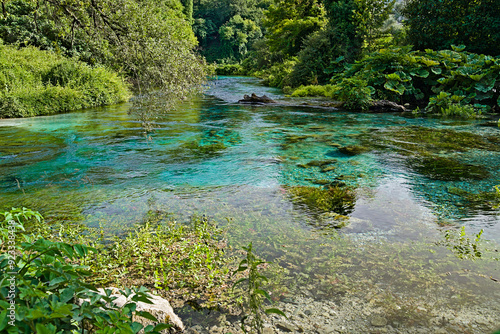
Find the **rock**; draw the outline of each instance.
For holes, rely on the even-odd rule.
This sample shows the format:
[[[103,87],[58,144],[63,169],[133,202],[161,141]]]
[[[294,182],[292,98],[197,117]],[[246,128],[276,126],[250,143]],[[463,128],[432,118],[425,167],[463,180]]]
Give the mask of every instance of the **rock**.
[[[268,327],[267,327],[263,329],[262,334],[274,334],[274,330],[272,328]]]
[[[297,330],[296,326],[293,325],[283,321],[280,321],[276,323],[276,327],[281,330],[287,332],[293,332]]]
[[[318,329],[319,333],[326,334],[332,334],[337,332],[337,331],[336,327],[332,326],[325,326],[327,327],[320,328]]]
[[[369,111],[376,112],[404,112],[409,110],[403,106],[393,102],[386,100],[380,100],[378,101],[373,101],[371,106],[369,107]]]
[[[372,317],[370,322],[372,326],[377,327],[383,327],[387,325],[387,321],[384,317],[377,315],[376,315]]]
[[[366,147],[358,145],[352,145],[348,146],[340,147],[338,150],[342,153],[347,155],[352,156],[364,153],[370,151],[370,149]]]
[[[185,329],[184,325],[179,317],[174,313],[173,309],[167,300],[155,295],[149,294],[152,305],[144,302],[136,302],[136,311],[144,311],[148,312],[158,319],[157,323],[139,316],[133,316],[133,320],[141,324],[145,327],[152,324],[154,326],[160,323],[172,324],[175,330],[184,331]],[[133,293],[127,297],[121,294],[119,290],[115,287],[105,288],[112,291],[111,297],[117,297],[113,301],[114,306],[121,308],[128,303],[129,303],[135,294]],[[98,293],[104,296],[106,295],[105,290],[99,287]],[[168,329],[161,331],[161,333],[169,333]],[[80,300],[79,303],[83,303],[84,300]]]
[[[238,101],[239,103],[256,104],[262,104],[275,103],[277,102],[273,100],[265,95],[258,97],[254,92],[251,96],[245,95],[244,95],[243,99]]]

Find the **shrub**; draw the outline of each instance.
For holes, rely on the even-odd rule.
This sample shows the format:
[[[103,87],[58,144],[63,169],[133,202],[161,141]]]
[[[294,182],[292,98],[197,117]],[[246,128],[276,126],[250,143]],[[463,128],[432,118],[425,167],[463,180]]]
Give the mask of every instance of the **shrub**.
[[[245,75],[245,69],[239,64],[221,64],[216,66],[216,74],[219,75]]]
[[[447,50],[435,51],[431,50],[419,51],[411,51],[411,47],[390,48],[369,54],[359,61],[347,66],[346,70],[332,78],[332,82],[340,81],[344,78],[352,78],[365,81],[367,85],[374,88],[374,98],[385,99],[401,103],[411,103],[427,105],[431,98],[443,92],[448,93],[460,100],[461,104],[474,104],[474,108],[487,108],[487,106],[500,106],[500,58],[476,54],[463,51],[463,46]]]
[[[372,100],[371,96],[372,94],[372,89],[368,87],[366,82],[362,80],[358,79],[350,78],[345,78],[337,85],[338,89],[332,97],[338,97],[339,100],[344,102],[343,107],[348,110],[358,110],[363,111],[367,110],[371,104]]]
[[[119,103],[127,100],[130,95],[128,86],[118,74],[101,67],[92,67],[73,59],[68,59],[47,51],[41,51],[33,47],[18,49],[11,46],[0,45],[0,118],[21,117],[52,114],[85,108]]]
[[[294,97],[318,96],[325,97],[331,97],[333,96],[335,92],[339,90],[339,86],[329,85],[323,85],[325,86],[317,85],[310,85],[306,86],[301,86],[292,92],[291,96]]]
[[[432,113],[439,114],[446,116],[456,116],[466,118],[473,118],[477,117],[481,114],[481,110],[476,110],[473,106],[469,105],[464,105],[460,104],[460,101],[463,100],[463,97],[444,92],[440,92],[439,94],[429,99],[429,103],[426,108],[426,110]]]

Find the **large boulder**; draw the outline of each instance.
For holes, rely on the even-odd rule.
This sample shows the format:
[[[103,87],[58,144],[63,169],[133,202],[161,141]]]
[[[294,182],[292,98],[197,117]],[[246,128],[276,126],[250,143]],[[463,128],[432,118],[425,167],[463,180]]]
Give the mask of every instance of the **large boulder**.
[[[243,99],[238,101],[239,103],[256,104],[260,104],[277,103],[275,102],[277,101],[273,100],[265,95],[261,96],[257,96],[254,92],[251,96],[245,95],[244,95]]]
[[[164,323],[174,325],[169,329],[164,330],[161,332],[165,334],[178,331],[181,332],[185,330],[184,325],[179,317],[174,313],[173,309],[167,300],[156,295],[148,294],[149,298],[152,301],[152,305],[144,302],[136,302],[136,311],[144,311],[148,312],[158,319],[156,323],[148,319],[134,315],[132,320],[142,324],[145,327],[149,325],[155,326],[160,323]],[[127,297],[120,293],[120,290],[114,287],[110,287],[105,289],[113,291],[110,297],[114,298],[113,303],[116,308],[121,308],[131,301],[131,300],[135,294],[133,293]],[[103,288],[98,289],[98,293],[104,296],[107,294]],[[82,303],[84,300],[80,300]]]

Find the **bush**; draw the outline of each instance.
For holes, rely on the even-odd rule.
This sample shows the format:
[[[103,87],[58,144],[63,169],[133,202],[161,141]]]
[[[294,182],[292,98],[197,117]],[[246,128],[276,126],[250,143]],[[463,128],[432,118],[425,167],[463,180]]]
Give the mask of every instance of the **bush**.
[[[333,97],[334,93],[338,91],[339,90],[339,86],[329,85],[323,85],[325,86],[317,85],[310,85],[306,86],[301,86],[292,92],[291,95],[293,97],[319,96],[322,97]]]
[[[432,113],[439,114],[446,116],[456,116],[466,118],[476,118],[481,114],[481,110],[476,110],[473,106],[469,105],[463,105],[459,103],[463,98],[456,95],[452,95],[449,93],[444,92],[440,92],[438,95],[430,98],[426,110]]]
[[[219,75],[245,75],[245,69],[239,64],[221,64],[216,66],[216,74]]]
[[[491,107],[500,106],[500,58],[495,58],[463,51],[464,47],[462,46],[447,50],[436,51],[430,50],[422,51],[411,51],[411,47],[391,48],[369,54],[359,61],[348,66],[345,71],[333,77],[332,82],[340,81],[344,78],[352,78],[364,81],[375,90],[375,99],[387,99],[395,102],[425,105],[429,103],[430,98],[444,92],[449,93],[460,99],[461,104],[473,104],[477,108],[487,109],[487,105]]]
[[[254,75],[263,79],[263,84],[273,87],[277,87],[282,88],[289,85],[288,78],[294,67],[297,62],[296,58],[292,58],[283,62],[276,63],[266,70],[255,72]]]
[[[47,51],[41,51],[33,47],[18,49],[11,46],[0,45],[0,118],[37,116],[38,115],[46,115],[85,108],[119,103],[127,100],[130,95],[128,86],[118,74],[101,67],[92,67],[73,59],[68,59]]]

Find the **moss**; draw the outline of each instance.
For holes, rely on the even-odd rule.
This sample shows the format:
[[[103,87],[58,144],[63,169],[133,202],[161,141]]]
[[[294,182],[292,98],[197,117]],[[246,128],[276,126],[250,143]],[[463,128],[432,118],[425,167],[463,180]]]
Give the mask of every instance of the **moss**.
[[[348,146],[340,147],[339,150],[342,153],[351,156],[358,155],[370,151],[370,148],[368,147],[356,145],[350,145],[352,146]]]
[[[424,156],[422,157],[409,158],[407,162],[410,167],[419,173],[432,179],[446,181],[480,180],[488,178],[490,173],[483,167],[476,165],[463,163],[453,159],[437,156]]]
[[[329,186],[325,188],[306,186],[298,186],[294,187],[289,187],[288,192],[293,196],[293,200],[299,203],[306,205],[310,210],[318,212],[334,212],[341,215],[347,215],[353,211],[355,204],[355,194],[350,188],[337,186]]]

